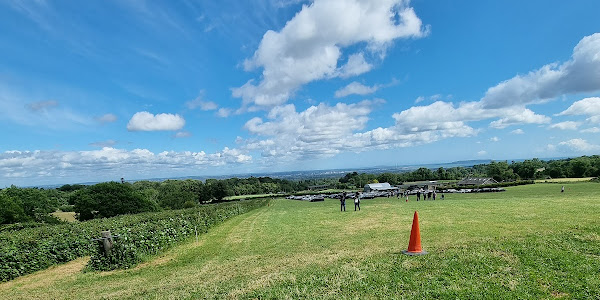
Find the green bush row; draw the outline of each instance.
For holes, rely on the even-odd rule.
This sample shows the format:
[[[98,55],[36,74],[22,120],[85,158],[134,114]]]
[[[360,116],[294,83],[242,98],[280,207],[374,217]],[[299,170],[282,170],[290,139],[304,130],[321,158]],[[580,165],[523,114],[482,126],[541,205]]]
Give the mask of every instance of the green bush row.
[[[90,254],[94,248],[90,241],[92,236],[98,229],[103,227],[101,223],[96,221],[92,223],[49,225],[32,228],[27,228],[15,231],[4,231],[0,236],[0,282],[7,281],[17,277],[47,268],[53,265],[63,263]]]
[[[106,270],[131,267],[140,261],[144,256],[157,253],[168,247],[193,235],[196,229],[200,233],[230,217],[243,213],[266,204],[268,200],[250,200],[208,205],[190,209],[122,216],[76,223],[43,226],[18,230],[7,230],[0,232],[0,282],[11,280],[17,277],[47,268],[53,265],[67,262],[86,255],[93,256],[87,268],[93,270]],[[90,240],[100,237],[100,231],[110,230],[113,234],[120,235],[110,256],[105,256],[99,242]]]
[[[229,218],[267,204],[268,200],[249,200],[209,205],[194,209],[171,211],[157,215],[152,213],[131,216],[124,223],[114,222],[110,233],[119,237],[114,240],[113,248],[109,254],[105,254],[103,246],[100,242],[95,247],[87,269],[102,271],[117,269],[124,269],[134,266],[143,260],[145,256],[157,254],[167,248],[198,233],[204,233],[211,227],[224,221]]]

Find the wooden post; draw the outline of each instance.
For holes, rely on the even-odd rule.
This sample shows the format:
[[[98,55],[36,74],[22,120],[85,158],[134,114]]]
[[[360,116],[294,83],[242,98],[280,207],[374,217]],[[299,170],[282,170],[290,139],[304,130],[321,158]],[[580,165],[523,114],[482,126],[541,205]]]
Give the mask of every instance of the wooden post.
[[[114,243],[113,238],[110,232],[111,231],[102,231],[101,234],[102,239],[105,253],[105,255],[109,255]]]

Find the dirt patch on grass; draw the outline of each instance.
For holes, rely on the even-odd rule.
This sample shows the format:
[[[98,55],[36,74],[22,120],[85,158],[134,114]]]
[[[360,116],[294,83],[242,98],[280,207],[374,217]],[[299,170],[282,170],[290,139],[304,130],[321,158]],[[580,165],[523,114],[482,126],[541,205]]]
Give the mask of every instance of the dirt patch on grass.
[[[83,257],[67,263],[51,267],[48,269],[20,277],[8,282],[0,284],[0,290],[9,289],[16,287],[24,289],[31,289],[41,287],[49,286],[53,283],[59,280],[62,280],[66,277],[72,276],[81,272],[89,260],[89,257]]]
[[[519,261],[518,257],[508,252],[497,250],[493,250],[490,252],[492,256],[497,257],[509,263],[509,265],[514,266],[519,263]]]
[[[555,291],[554,290],[551,294],[553,298],[561,298],[568,297],[568,294],[566,293]]]

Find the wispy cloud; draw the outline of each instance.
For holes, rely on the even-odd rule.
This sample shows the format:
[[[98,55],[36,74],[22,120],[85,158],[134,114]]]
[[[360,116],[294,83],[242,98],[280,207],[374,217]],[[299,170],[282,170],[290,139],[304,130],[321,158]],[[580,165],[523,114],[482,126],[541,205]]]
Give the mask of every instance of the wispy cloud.
[[[95,118],[97,121],[104,124],[105,123],[110,123],[114,122],[118,119],[117,116],[111,113],[109,113]]]
[[[340,89],[335,92],[335,97],[338,98],[346,97],[346,96],[354,94],[359,95],[365,95],[373,93],[378,90],[379,86],[366,86],[358,82],[355,81]]]
[[[45,128],[54,130],[63,129],[74,129],[78,127],[90,125],[94,123],[92,117],[87,116],[83,113],[75,111],[69,107],[63,105],[59,105],[59,101],[55,100],[51,100],[35,101],[27,103],[26,99],[37,98],[32,96],[27,92],[18,91],[0,83],[0,106],[2,110],[0,118],[8,121],[27,126],[42,126]]]
[[[56,107],[58,106],[58,102],[54,100],[49,100],[47,101],[40,101],[27,104],[26,107],[33,111],[38,112],[36,111],[46,110],[50,108]]]
[[[89,145],[94,147],[103,148],[108,147],[112,147],[118,143],[114,140],[105,140],[107,141],[102,141],[90,143]]]
[[[566,122],[562,122],[550,125],[549,128],[551,129],[570,130],[577,130],[580,125],[580,122],[570,121],[564,121]]]
[[[216,114],[219,117],[225,118],[228,117],[233,113],[232,109],[228,108],[219,108]]]
[[[181,132],[177,132],[174,136],[176,138],[185,138],[190,137],[193,135],[190,132],[186,131],[179,131]]]
[[[188,109],[194,109],[199,108],[204,111],[214,110],[218,109],[218,105],[214,102],[205,100],[205,91],[201,91],[200,95],[195,99],[190,101],[187,101],[185,104]]]
[[[589,128],[581,130],[582,133],[598,133],[600,132],[600,128],[598,127],[593,127]]]

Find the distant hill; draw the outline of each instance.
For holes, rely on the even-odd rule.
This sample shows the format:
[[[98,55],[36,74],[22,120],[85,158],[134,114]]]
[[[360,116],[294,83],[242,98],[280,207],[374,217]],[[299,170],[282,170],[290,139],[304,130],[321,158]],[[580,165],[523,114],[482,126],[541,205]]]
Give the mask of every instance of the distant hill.
[[[125,180],[128,182],[134,182],[143,180],[154,181],[162,181],[170,179],[178,180],[193,179],[200,180],[217,179],[259,177],[268,177],[281,179],[294,180],[325,178],[333,178],[340,177],[350,172],[366,173],[370,174],[391,173],[397,173],[413,171],[421,167],[432,169],[436,169],[440,167],[446,168],[457,167],[470,167],[475,165],[491,163],[492,159],[479,159],[477,160],[470,160],[456,161],[448,163],[417,164],[411,165],[387,166],[380,166],[361,168],[327,169],[321,170],[307,170],[280,172],[263,172],[251,173],[233,174],[213,176],[186,176],[162,178],[151,178],[131,180]],[[48,189],[58,188],[64,184],[56,184],[52,185],[48,185],[32,186]],[[78,184],[93,185],[99,182],[87,182]],[[565,158],[544,158],[543,160],[550,160],[563,159]],[[523,161],[526,159],[513,159],[508,161]]]

